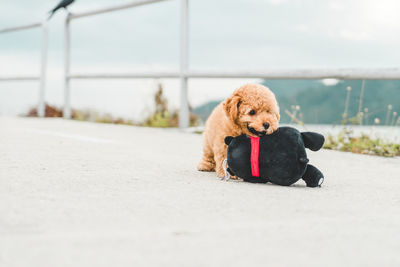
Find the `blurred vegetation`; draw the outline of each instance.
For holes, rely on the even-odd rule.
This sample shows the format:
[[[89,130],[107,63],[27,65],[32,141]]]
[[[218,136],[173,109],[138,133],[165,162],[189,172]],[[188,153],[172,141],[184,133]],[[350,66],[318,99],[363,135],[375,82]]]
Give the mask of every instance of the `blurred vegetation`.
[[[177,110],[171,111],[168,107],[168,102],[163,93],[163,88],[162,84],[158,84],[158,89],[154,96],[154,104],[155,108],[153,113],[146,118],[143,123],[136,123],[131,120],[127,120],[120,117],[114,117],[110,114],[101,114],[92,110],[81,110],[73,109],[71,113],[72,120],[87,121],[101,123],[107,123],[129,125],[152,127],[179,127],[179,113]],[[63,117],[63,110],[60,108],[46,104],[45,109],[45,117]],[[190,111],[190,126],[197,126],[200,122],[199,118]],[[35,107],[30,109],[27,115],[29,117],[38,117],[37,107]]]
[[[47,104],[45,104],[45,117],[62,117],[63,115],[63,111],[60,109],[54,106],[51,106]],[[37,117],[38,115],[37,107],[36,107],[29,109],[27,116],[30,117]]]
[[[109,114],[99,114],[98,112],[91,110],[80,110],[72,109],[71,116],[73,120],[83,121],[87,121],[101,123],[111,123],[116,124],[133,125],[137,125],[133,121],[124,119],[119,117],[115,118]],[[63,109],[47,104],[45,106],[45,118],[52,118],[63,117]],[[38,115],[36,107],[30,109],[27,115],[29,117],[37,117]]]
[[[353,131],[345,129],[336,136],[330,135],[327,136],[324,146],[325,149],[329,149],[350,152],[354,153],[390,157],[400,156],[400,144],[396,144],[384,141],[378,138],[377,139],[373,139],[367,135],[363,134],[360,136],[354,136]]]
[[[158,84],[158,89],[154,97],[154,101],[155,109],[153,113],[147,118],[143,124],[143,126],[152,127],[179,127],[179,113],[177,110],[171,111],[168,107],[168,102],[163,93],[163,88],[162,84]],[[200,123],[200,119],[192,113],[192,109],[190,106],[190,126],[196,126]]]

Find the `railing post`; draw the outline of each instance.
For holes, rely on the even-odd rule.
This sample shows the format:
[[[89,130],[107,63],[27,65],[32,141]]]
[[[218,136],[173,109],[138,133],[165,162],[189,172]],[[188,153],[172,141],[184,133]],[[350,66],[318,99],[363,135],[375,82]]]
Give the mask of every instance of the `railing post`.
[[[70,76],[69,78],[70,72],[70,13],[68,13],[65,23],[65,35],[64,54],[65,58],[64,65],[64,114],[63,114],[65,119],[70,119],[71,117],[70,93]]]
[[[38,109],[37,107],[39,117],[45,117],[45,96],[46,82],[47,60],[47,54],[48,38],[47,21],[43,21],[41,25],[42,31],[42,37],[41,58],[41,70],[40,81],[39,92],[39,96]]]
[[[188,80],[187,73],[189,64],[188,63],[188,51],[189,43],[188,45],[189,37],[189,11],[188,0],[181,0],[181,38],[180,47],[181,51],[180,68],[180,102],[179,125],[180,128],[185,128],[189,127],[189,119],[190,113],[189,115],[188,94]]]

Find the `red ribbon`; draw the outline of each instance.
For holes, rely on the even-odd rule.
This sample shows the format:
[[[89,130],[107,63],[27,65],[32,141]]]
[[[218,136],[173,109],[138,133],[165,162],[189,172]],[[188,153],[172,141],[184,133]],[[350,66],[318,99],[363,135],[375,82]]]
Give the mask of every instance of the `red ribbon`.
[[[259,151],[260,137],[252,137],[252,136],[250,137],[251,141],[251,159],[250,157],[252,176],[255,177],[259,177]]]

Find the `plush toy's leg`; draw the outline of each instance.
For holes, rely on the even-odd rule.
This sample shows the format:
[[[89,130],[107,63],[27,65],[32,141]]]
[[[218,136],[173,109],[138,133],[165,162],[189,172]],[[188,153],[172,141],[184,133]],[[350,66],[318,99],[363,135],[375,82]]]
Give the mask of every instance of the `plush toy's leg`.
[[[303,176],[303,179],[306,183],[307,187],[314,187],[321,186],[322,182],[323,184],[324,177],[321,171],[320,172],[317,168],[310,164],[308,164],[307,167],[306,171]]]

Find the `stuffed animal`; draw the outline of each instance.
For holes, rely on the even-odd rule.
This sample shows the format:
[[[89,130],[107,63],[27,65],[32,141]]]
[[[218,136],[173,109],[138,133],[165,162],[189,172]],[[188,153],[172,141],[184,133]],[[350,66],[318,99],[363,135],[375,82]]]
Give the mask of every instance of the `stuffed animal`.
[[[264,183],[269,182],[280,185],[288,186],[293,184],[302,178],[308,187],[316,187],[321,185],[324,179],[323,173],[309,163],[305,148],[315,151],[319,150],[324,144],[324,137],[320,134],[312,132],[301,132],[291,127],[280,127],[274,133],[260,137],[250,137],[245,135],[241,135],[236,137],[228,136],[225,138],[225,142],[228,146],[227,153],[227,172],[232,175],[242,178],[244,181],[256,183]]]

